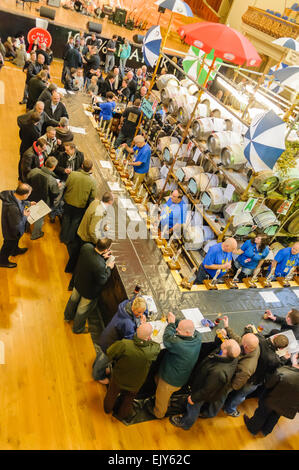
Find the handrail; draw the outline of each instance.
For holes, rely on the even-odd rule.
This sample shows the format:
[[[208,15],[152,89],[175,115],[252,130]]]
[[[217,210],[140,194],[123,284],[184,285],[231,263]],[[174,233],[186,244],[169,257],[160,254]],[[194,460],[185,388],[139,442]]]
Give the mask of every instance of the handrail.
[[[219,16],[218,12],[215,11],[212,6],[208,4],[207,0],[202,0],[203,4],[206,5],[209,10],[211,10],[212,13],[219,18],[220,18],[220,14]]]

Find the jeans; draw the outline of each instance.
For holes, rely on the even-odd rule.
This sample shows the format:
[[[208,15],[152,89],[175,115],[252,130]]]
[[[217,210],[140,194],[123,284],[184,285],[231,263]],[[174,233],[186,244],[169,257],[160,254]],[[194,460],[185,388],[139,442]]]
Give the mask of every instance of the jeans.
[[[125,67],[127,59],[128,58],[120,58],[120,64],[119,66],[121,75],[124,76],[125,74]]]
[[[250,418],[247,424],[247,429],[253,434],[257,434],[260,430],[265,436],[271,433],[278,421],[280,417],[275,411],[267,407],[265,403],[263,397],[259,401],[258,406],[252,418]]]
[[[117,149],[121,144],[125,143],[129,146],[131,145],[133,138],[133,136],[127,136],[122,133],[122,131],[120,131],[116,140],[114,144],[114,148]]]
[[[44,221],[44,217],[41,217],[40,219],[36,221],[33,225],[33,229],[31,235],[31,240],[34,240],[38,238],[42,235],[42,228]]]
[[[92,371],[92,375],[95,381],[96,380],[104,380],[106,377],[106,369],[107,367],[110,363],[108,356],[101,350],[98,354],[93,364]]]
[[[224,411],[229,414],[233,413],[237,410],[237,406],[241,404],[245,400],[247,396],[257,389],[259,385],[247,383],[244,387],[239,390],[232,390],[230,394],[228,396],[223,407]]]
[[[251,276],[253,274],[254,270],[254,269],[247,268],[242,266],[237,260],[234,260],[234,264],[237,269],[242,268],[242,273],[243,273],[247,276]]]
[[[186,412],[181,419],[180,423],[183,428],[186,429],[190,429],[196,421],[198,419],[201,409],[202,405],[203,407],[204,402],[201,402],[197,403],[193,404],[195,405],[190,405],[188,402],[187,405]]]
[[[114,55],[108,55],[107,53],[105,61],[105,72],[106,74],[113,69],[115,63],[115,59]]]
[[[75,287],[72,292],[71,296],[66,306],[64,313],[64,317],[66,321],[74,320],[73,327],[73,332],[77,334],[83,333],[85,328],[85,324],[87,319],[97,304],[97,299],[88,299],[81,296]]]

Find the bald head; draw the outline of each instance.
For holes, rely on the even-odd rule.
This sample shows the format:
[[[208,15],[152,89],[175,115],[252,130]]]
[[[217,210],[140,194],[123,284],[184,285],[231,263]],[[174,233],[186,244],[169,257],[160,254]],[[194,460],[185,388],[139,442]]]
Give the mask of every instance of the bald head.
[[[150,340],[150,339],[152,332],[152,327],[150,323],[143,323],[137,328],[136,333],[138,338],[145,341]]]
[[[221,349],[224,357],[235,358],[236,358],[240,355],[241,351],[239,344],[234,340],[232,339],[228,339],[230,340],[225,340],[221,345]]]
[[[235,239],[233,238],[227,238],[222,244],[222,250],[225,252],[232,252],[236,250],[237,248],[237,243]]]
[[[257,336],[252,333],[248,333],[244,335],[243,335],[241,343],[244,349],[246,355],[256,350],[259,345],[259,341],[257,337]]]
[[[194,324],[192,320],[184,319],[185,320],[181,320],[178,325],[176,330],[179,335],[184,336],[193,336],[194,334],[195,328]]]
[[[294,256],[295,255],[299,253],[299,242],[297,242],[292,246],[291,251],[291,252]]]
[[[139,135],[137,135],[134,139],[134,144],[139,147],[143,147],[145,144],[145,140],[143,136]]]

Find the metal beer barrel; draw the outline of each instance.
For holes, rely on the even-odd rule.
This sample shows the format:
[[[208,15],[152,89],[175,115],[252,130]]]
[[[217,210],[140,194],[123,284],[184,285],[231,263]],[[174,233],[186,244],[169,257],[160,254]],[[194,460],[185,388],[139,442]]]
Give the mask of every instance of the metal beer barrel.
[[[294,169],[290,169],[288,173],[288,177],[282,181],[279,187],[279,191],[284,195],[290,195],[298,192],[299,190],[299,168],[292,168]]]
[[[284,227],[287,232],[293,235],[299,235],[299,210],[298,208],[292,215],[289,221]]]
[[[179,82],[177,78],[174,75],[170,74],[164,74],[166,75],[162,75],[156,80],[156,84],[159,91],[160,91],[168,86],[174,86],[179,87]]]
[[[178,120],[183,126],[187,125],[191,117],[196,101],[196,98],[195,101],[188,99],[185,105],[186,106],[181,106],[178,111]],[[208,117],[209,113],[209,109],[207,105],[203,104],[198,104],[194,115],[195,118],[202,118]]]
[[[190,179],[191,178],[202,173],[203,173],[203,171],[202,167],[193,165],[195,166],[188,166],[181,168],[178,169],[176,173],[176,175],[180,182],[188,182]]]
[[[263,205],[259,207],[254,207],[252,211],[252,215],[255,223],[258,227],[260,229],[265,233],[270,236],[274,235],[279,227],[279,222],[276,216],[273,211],[264,205]]]
[[[278,187],[279,183],[279,177],[274,174],[271,170],[265,170],[260,172],[259,172],[253,182],[253,186],[257,189],[258,192],[262,193],[266,193],[272,191],[273,191]]]
[[[188,98],[188,95],[190,98],[190,96],[185,88],[180,88],[175,95],[169,100],[168,105],[168,111],[172,116],[176,117],[178,113],[179,107],[184,106]]]
[[[154,182],[152,186],[152,190],[154,195],[157,196],[160,194],[164,186],[166,180],[164,179],[159,179]],[[164,194],[169,193],[177,188],[177,186],[175,182],[168,182],[165,188],[164,193]]]
[[[221,150],[221,160],[224,166],[224,167],[233,169],[238,170],[245,166],[247,162],[247,160],[244,154],[243,147],[240,145],[236,144],[232,144],[232,145],[225,147]]]
[[[201,199],[201,203],[202,203],[206,210],[208,210],[212,212],[220,212],[227,203],[228,202],[226,198],[224,197],[224,193],[225,189],[223,188],[217,187],[213,187],[203,192]]]
[[[193,120],[191,127],[193,135],[196,140],[206,140],[209,136],[213,130],[213,118],[206,117],[208,118],[197,118]]]
[[[156,167],[151,167],[148,172],[145,178],[145,182],[149,185],[151,185],[156,181],[160,179],[161,179],[160,168]]]
[[[200,192],[202,192],[210,188],[217,186],[219,183],[219,179],[217,175],[209,173],[203,173],[202,170],[199,174],[195,174],[189,179],[188,184],[188,191],[194,196]]]
[[[208,149],[210,153],[215,155],[220,154],[222,149],[233,144],[238,144],[240,145],[242,141],[242,136],[236,133],[234,133],[230,131],[225,131],[221,132],[217,132],[213,133],[208,137],[207,142]]]

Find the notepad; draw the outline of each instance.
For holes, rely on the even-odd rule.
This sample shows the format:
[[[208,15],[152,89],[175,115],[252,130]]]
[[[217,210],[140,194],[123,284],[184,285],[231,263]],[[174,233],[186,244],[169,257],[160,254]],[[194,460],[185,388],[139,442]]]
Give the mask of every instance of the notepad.
[[[79,127],[69,126],[69,128],[72,132],[82,134],[86,134],[86,132],[84,128]]]
[[[191,309],[186,309],[182,310],[182,312],[185,318],[193,321],[196,330],[200,332],[200,333],[209,332],[212,330],[208,327],[204,327],[201,322],[202,318],[203,320],[204,318],[201,312],[198,308],[189,308]]]
[[[279,303],[280,301],[276,295],[275,295],[273,291],[268,291],[266,292],[259,292],[263,299],[266,303]]]
[[[100,161],[100,165],[104,168],[110,169],[112,168],[112,164],[108,161]]]
[[[108,182],[108,185],[111,191],[121,191],[122,189],[119,184],[118,182]]]

